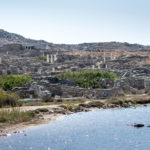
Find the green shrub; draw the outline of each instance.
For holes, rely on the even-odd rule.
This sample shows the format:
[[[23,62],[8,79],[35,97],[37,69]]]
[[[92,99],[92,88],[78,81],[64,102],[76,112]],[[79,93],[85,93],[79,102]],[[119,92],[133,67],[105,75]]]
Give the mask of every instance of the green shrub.
[[[46,112],[50,111],[46,108],[39,108],[35,110],[35,113]]]
[[[31,77],[30,76],[22,75],[1,75],[0,78],[0,87],[5,90],[10,90],[15,87],[20,87],[24,85],[30,81],[31,79]]]
[[[19,96],[12,92],[8,92],[4,91],[1,89],[0,90],[0,107],[7,106],[12,106],[13,107],[18,105],[19,103],[18,102]]]
[[[129,103],[134,104],[137,102],[133,100],[125,100],[125,103]]]
[[[39,55],[38,60],[45,61],[46,61],[46,56],[40,56]]]
[[[46,96],[48,95],[44,96],[41,97],[43,103],[44,102],[54,102],[54,98],[50,96]]]
[[[117,100],[111,102],[113,103],[111,104],[122,105],[124,104],[124,100],[120,99],[115,99]]]
[[[87,88],[89,87],[96,88],[100,87],[100,83],[99,82],[100,80],[105,78],[108,79],[113,79],[117,77],[113,72],[110,72],[102,70],[85,70],[87,71],[75,72],[68,72],[55,75],[53,76],[55,77],[63,79],[66,79],[76,82],[77,85],[81,87]]]
[[[60,103],[64,101],[62,99],[58,99],[54,101],[59,102],[60,102]]]

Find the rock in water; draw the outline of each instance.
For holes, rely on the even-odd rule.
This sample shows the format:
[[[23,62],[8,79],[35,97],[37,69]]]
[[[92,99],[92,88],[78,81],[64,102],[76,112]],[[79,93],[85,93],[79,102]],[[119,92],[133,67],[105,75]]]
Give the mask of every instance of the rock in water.
[[[144,124],[134,124],[133,126],[137,128],[144,127]]]

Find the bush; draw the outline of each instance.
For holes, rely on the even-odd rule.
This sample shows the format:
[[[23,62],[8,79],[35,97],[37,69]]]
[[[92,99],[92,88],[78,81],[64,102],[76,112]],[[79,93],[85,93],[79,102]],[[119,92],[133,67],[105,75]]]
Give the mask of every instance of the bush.
[[[41,98],[43,103],[44,102],[53,102],[54,100],[55,99],[50,96],[46,95],[47,96],[42,96]]]
[[[90,107],[96,107],[100,108],[105,104],[99,101],[92,101],[94,102],[89,102],[87,105]]]
[[[18,102],[19,96],[14,93],[10,92],[2,91],[4,90],[0,89],[0,107],[7,106],[12,106],[13,107],[18,105],[19,103]]]
[[[0,78],[0,87],[5,90],[10,90],[15,87],[20,87],[24,85],[30,81],[31,79],[31,77],[30,76],[22,75],[1,75]]]
[[[58,102],[63,102],[63,100],[61,99],[58,99],[54,101]]]
[[[87,71],[75,72],[68,72],[55,75],[53,76],[55,77],[63,79],[66,79],[76,82],[77,85],[81,87],[87,88],[90,87],[95,88],[99,88],[100,86],[100,85],[99,81],[104,78],[111,79],[113,79],[117,77],[113,72],[110,72],[102,70],[85,70]]]
[[[35,113],[46,112],[50,111],[46,108],[39,108],[35,110]]]
[[[39,55],[38,60],[42,61],[46,61],[46,56],[40,56]]]
[[[27,112],[19,111],[21,110],[16,108],[11,110],[5,110],[7,109],[0,110],[0,121],[1,123],[10,122],[8,123],[17,122],[25,122],[31,120],[35,115],[36,114],[32,111],[25,111]]]

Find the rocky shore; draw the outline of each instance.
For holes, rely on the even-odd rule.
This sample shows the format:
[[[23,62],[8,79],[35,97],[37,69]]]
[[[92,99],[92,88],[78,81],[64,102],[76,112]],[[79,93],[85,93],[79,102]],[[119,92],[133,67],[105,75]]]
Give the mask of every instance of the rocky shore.
[[[97,109],[103,109],[122,108],[128,108],[132,107],[135,108],[141,106],[146,106],[150,104],[149,100],[136,101],[127,100],[129,101],[123,101],[119,100],[115,101],[108,102],[110,101],[103,102],[100,100],[91,100],[93,101],[89,101],[82,103],[80,103],[72,105],[68,105],[62,104],[50,106],[34,106],[22,107],[20,108],[24,111],[29,110],[35,111],[34,112],[36,115],[36,117],[30,121],[29,122],[17,123],[0,123],[0,136],[9,136],[13,133],[17,134],[18,133],[22,132],[27,128],[38,125],[43,124],[49,123],[49,122],[54,120],[61,116],[79,112],[85,112]],[[26,135],[25,133],[24,131],[24,135]]]

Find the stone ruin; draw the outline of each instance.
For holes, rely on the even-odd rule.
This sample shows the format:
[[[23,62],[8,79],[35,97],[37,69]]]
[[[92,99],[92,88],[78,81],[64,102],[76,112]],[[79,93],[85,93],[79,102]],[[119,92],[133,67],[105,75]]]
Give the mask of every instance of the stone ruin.
[[[149,58],[147,52],[141,52],[140,50],[141,55],[137,55],[137,52],[131,52],[109,51],[102,50],[94,53],[91,49],[87,50],[85,54],[83,50],[72,50],[71,52],[64,49],[59,50],[54,47],[52,49],[48,46],[44,49],[38,49],[31,45],[12,44],[8,45],[4,45],[3,47],[0,47],[0,74],[22,74],[31,75],[35,81],[28,84],[23,87],[17,87],[12,90],[19,94],[21,98],[41,98],[45,96],[52,97],[58,97],[62,98],[69,97],[74,97],[97,98],[105,98],[127,94],[131,94],[148,93],[150,89],[150,71]],[[101,88],[96,89],[88,88],[82,88],[77,86],[74,82],[66,80],[57,79],[52,77],[52,75],[64,72],[71,71],[78,71],[89,70],[87,69],[98,70],[104,70],[111,71],[117,74],[118,78],[113,80],[107,79],[103,79],[99,81]]]
[[[77,86],[74,82],[67,80],[62,80],[57,78],[44,76],[43,77],[39,76],[41,77],[33,77],[34,81],[34,82],[29,83],[23,87],[18,88],[14,88],[13,91],[20,95],[21,98],[39,98],[39,99],[46,96],[51,97],[69,98],[76,97],[89,98],[91,99],[96,98],[94,99],[103,98],[108,98],[113,97],[122,96],[125,94],[131,94],[129,93],[139,94],[139,91],[142,90],[145,92],[150,89],[150,79],[144,79],[132,77],[131,78],[117,79],[103,79],[99,81],[101,88],[94,89],[92,88],[82,88]]]

